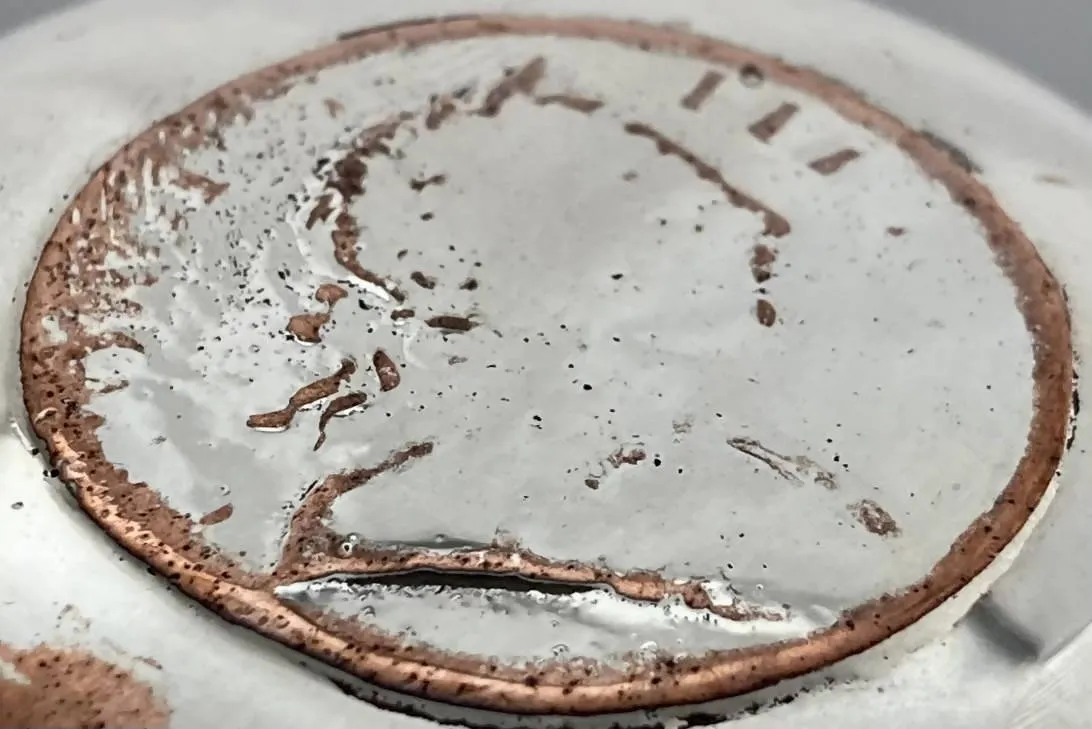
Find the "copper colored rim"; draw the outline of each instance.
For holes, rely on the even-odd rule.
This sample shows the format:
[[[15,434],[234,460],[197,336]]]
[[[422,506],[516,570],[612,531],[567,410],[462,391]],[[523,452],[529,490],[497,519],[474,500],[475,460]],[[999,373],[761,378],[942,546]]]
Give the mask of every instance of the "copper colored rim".
[[[81,507],[118,542],[193,597],[230,620],[376,684],[416,696],[511,713],[595,714],[695,703],[738,695],[816,670],[870,648],[938,607],[980,573],[1018,532],[1050,484],[1065,448],[1074,378],[1068,314],[1062,290],[1018,225],[1001,209],[988,188],[927,137],[864,100],[858,93],[819,73],[717,40],[660,27],[622,21],[489,15],[418,20],[347,34],[336,43],[226,84],[151,128],[126,146],[100,169],[67,209],[45,247],[30,286],[22,322],[21,363],[24,398],[35,432],[42,438],[63,478],[74,487]],[[608,682],[560,681],[548,672],[524,673],[517,679],[490,671],[485,663],[444,664],[442,653],[418,648],[361,644],[320,629],[273,597],[271,576],[249,573],[189,533],[190,520],[169,508],[147,484],[129,484],[127,474],[106,461],[94,430],[102,421],[84,409],[88,396],[82,381],[82,347],[139,346],[118,336],[58,344],[48,338],[41,321],[61,307],[81,304],[66,288],[65,274],[69,260],[110,246],[95,235],[111,222],[98,207],[104,196],[121,199],[108,182],[154,157],[215,141],[217,129],[246,114],[247,102],[278,95],[308,74],[396,46],[502,35],[546,35],[603,40],[652,51],[681,53],[730,68],[755,67],[769,80],[813,95],[844,117],[895,143],[981,223],[999,266],[1015,286],[1014,297],[1034,344],[1034,405],[1025,451],[1013,475],[991,509],[975,519],[922,581],[845,613],[837,624],[803,639],[715,653],[699,659],[662,662]],[[185,127],[205,124],[197,139],[181,134]],[[74,241],[92,239],[91,252],[75,252]]]

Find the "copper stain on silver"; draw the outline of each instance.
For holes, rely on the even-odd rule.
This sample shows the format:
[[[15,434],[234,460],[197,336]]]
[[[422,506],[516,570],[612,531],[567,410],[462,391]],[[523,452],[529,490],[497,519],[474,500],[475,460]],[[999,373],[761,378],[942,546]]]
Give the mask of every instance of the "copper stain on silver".
[[[13,675],[0,675],[0,727],[15,729],[23,727],[55,727],[136,726],[160,729],[169,725],[170,710],[148,685],[138,680],[130,671],[79,650],[55,648],[44,644],[21,650],[0,644],[0,663],[9,665]],[[153,658],[138,659],[154,668],[159,667]]]
[[[950,152],[823,75],[706,37],[628,22],[490,16],[421,21],[349,34],[336,44],[229,83],[136,138],[96,173],[66,211],[39,259],[22,322],[21,364],[26,406],[54,464],[85,510],[105,531],[187,593],[233,621],[373,683],[421,697],[518,714],[595,714],[696,703],[747,693],[813,671],[875,645],[944,602],[986,566],[1022,525],[1053,477],[1065,442],[1072,378],[1069,322],[1060,289],[1024,234]],[[743,598],[725,580],[541,553],[503,523],[492,536],[436,537],[431,547],[340,527],[339,504],[445,481],[447,499],[432,500],[436,514],[459,513],[476,488],[513,504],[507,515],[525,527],[536,512],[624,511],[630,483],[651,503],[641,527],[653,536],[669,482],[735,454],[738,474],[758,460],[781,481],[800,481],[804,472],[823,486],[814,498],[838,498],[849,487],[817,458],[787,457],[751,438],[718,441],[722,456],[669,462],[668,448],[696,448],[701,433],[717,433],[728,408],[712,399],[680,434],[677,412],[694,404],[673,401],[686,377],[607,379],[596,369],[639,344],[657,359],[703,357],[709,353],[665,352],[640,322],[605,332],[569,324],[604,300],[557,308],[533,327],[505,317],[520,310],[511,298],[486,307],[494,290],[557,284],[546,275],[549,252],[567,242],[562,235],[537,241],[536,276],[508,282],[463,237],[441,238],[419,226],[459,226],[464,206],[426,207],[460,186],[463,169],[419,169],[412,145],[426,146],[441,132],[465,141],[473,128],[511,131],[505,121],[549,114],[559,123],[601,124],[639,160],[608,171],[611,179],[630,188],[689,175],[705,184],[693,216],[715,215],[754,229],[735,257],[743,311],[711,319],[762,353],[792,333],[781,297],[789,298],[792,256],[806,245],[788,210],[726,178],[731,164],[695,147],[680,131],[631,114],[607,115],[617,99],[582,89],[550,88],[552,55],[573,40],[667,60],[673,52],[704,68],[676,108],[714,114],[729,72],[755,94],[782,87],[801,97],[743,128],[745,138],[768,144],[809,98],[896,147],[986,231],[987,246],[1018,293],[1019,315],[1033,343],[1034,402],[1025,450],[995,503],[963,530],[927,574],[844,610],[832,624],[806,625],[788,608]],[[88,387],[90,360],[97,355],[152,361],[167,347],[161,332],[140,322],[158,281],[173,275],[179,283],[165,299],[218,275],[228,282],[211,302],[192,295],[218,319],[239,315],[238,326],[188,354],[207,379],[228,378],[237,391],[202,392],[208,400],[263,396],[230,424],[203,422],[210,433],[231,431],[233,438],[285,438],[307,429],[307,465],[337,464],[322,477],[300,476],[272,564],[256,565],[213,539],[271,515],[244,512],[247,492],[270,488],[257,455],[246,461],[232,498],[195,523],[154,484],[138,480],[104,453],[104,397]],[[259,241],[235,232],[223,251],[152,244],[132,229],[162,223],[162,240],[177,244],[202,205],[224,205],[238,186],[184,168],[202,150],[230,151],[229,140],[267,105],[356,62],[402,48],[410,56],[446,43],[512,40],[541,45],[521,61],[362,120],[347,97],[317,96],[325,121],[357,119],[307,170],[284,170],[312,186],[292,193]],[[417,641],[375,611],[385,602],[413,610],[434,600],[494,602],[514,593],[532,617],[560,602],[565,610],[654,608],[696,633],[695,646],[620,647],[610,660],[560,653],[497,659],[432,640]],[[524,453],[495,452],[479,438],[472,413],[511,412],[514,397],[503,393],[483,406],[479,389],[457,393],[455,384],[490,375],[518,384],[549,363],[563,373],[536,404],[551,416],[518,411],[553,447],[560,481],[578,487],[539,511],[521,506],[527,472],[503,482]],[[391,245],[366,245],[385,218],[360,212],[370,198],[391,194],[377,173],[393,170],[410,178],[397,188],[414,197],[411,229],[429,248],[400,233]],[[686,258],[674,250],[649,259],[603,261],[587,270],[615,272],[575,284],[639,302],[656,280],[647,270]],[[322,253],[306,252],[315,270],[276,270],[285,291],[246,287],[261,246],[303,247],[321,239]],[[658,386],[665,397],[650,399],[663,431],[631,432],[626,400]],[[852,509],[865,527],[879,536],[910,535],[876,502],[861,500]],[[652,187],[648,230],[672,229],[681,218],[696,237],[707,229],[666,206]],[[812,163],[820,178],[871,157],[846,147]],[[738,626],[779,626],[783,637],[743,643],[731,632]],[[570,457],[585,441],[610,468],[593,474]],[[445,460],[468,452],[485,465],[474,475],[450,472]],[[433,432],[430,409],[463,415],[457,428]],[[152,222],[139,217],[166,185],[174,196]],[[354,421],[370,422],[366,445],[338,435]],[[259,388],[263,371],[278,367],[299,377]],[[326,309],[286,315],[289,293]],[[611,350],[599,360],[588,359],[594,334]],[[546,154],[540,170],[572,182]],[[113,396],[160,384],[151,374]],[[167,258],[200,261],[180,273],[166,265]],[[506,444],[513,416],[489,435]],[[777,309],[762,289],[778,276]],[[358,607],[350,617],[334,608],[347,600]],[[282,230],[301,215],[294,241]],[[522,366],[512,352],[536,351]],[[740,485],[702,479],[728,492]],[[272,159],[285,140],[268,139]],[[248,321],[241,312],[271,311]],[[686,541],[665,536],[661,548]],[[318,352],[309,360],[291,348]]]

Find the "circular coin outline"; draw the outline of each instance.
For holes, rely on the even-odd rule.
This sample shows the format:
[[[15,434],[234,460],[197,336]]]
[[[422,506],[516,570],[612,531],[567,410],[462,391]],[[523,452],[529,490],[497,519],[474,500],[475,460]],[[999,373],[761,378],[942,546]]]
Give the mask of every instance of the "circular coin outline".
[[[740,695],[819,669],[870,648],[923,617],[968,584],[1020,530],[1053,479],[1066,445],[1074,378],[1070,323],[1063,291],[1017,223],[1002,210],[988,188],[929,138],[868,102],[852,89],[821,74],[717,39],[630,21],[501,15],[470,15],[407,21],[346,34],[336,43],[231,81],[139,135],[106,163],[72,201],[46,244],[30,284],[21,325],[20,360],[24,398],[35,433],[45,442],[51,459],[85,511],[118,543],[162,574],[189,595],[231,621],[376,684],[419,697],[502,712],[590,715],[697,703]],[[169,508],[148,485],[128,483],[127,474],[106,461],[94,432],[98,417],[83,410],[88,398],[79,361],[87,350],[112,346],[140,347],[117,334],[55,344],[42,323],[60,301],[71,303],[79,296],[115,305],[99,291],[66,292],[65,266],[76,256],[75,240],[91,239],[90,254],[105,256],[109,243],[94,236],[110,223],[99,203],[105,196],[120,205],[125,180],[146,160],[165,159],[182,149],[214,142],[217,130],[246,114],[248,103],[279,95],[310,73],[394,48],[501,35],[554,36],[610,42],[647,51],[680,53],[724,68],[757,70],[767,79],[811,95],[845,118],[894,143],[982,224],[999,266],[1015,287],[1015,299],[1033,343],[1033,411],[1024,454],[994,506],[971,523],[926,577],[896,594],[884,596],[845,613],[837,623],[808,637],[677,661],[664,660],[611,684],[556,683],[530,672],[520,682],[491,676],[484,662],[479,672],[454,670],[429,663],[429,651],[405,647],[393,654],[373,651],[315,627],[278,601],[261,576],[248,573],[188,533],[189,518]],[[55,363],[74,366],[75,374],[61,372]]]

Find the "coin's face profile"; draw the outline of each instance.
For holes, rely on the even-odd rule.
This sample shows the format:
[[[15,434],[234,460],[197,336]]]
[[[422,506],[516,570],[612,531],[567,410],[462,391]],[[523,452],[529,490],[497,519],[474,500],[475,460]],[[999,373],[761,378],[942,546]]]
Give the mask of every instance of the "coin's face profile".
[[[1073,368],[1064,298],[1033,246],[973,174],[975,162],[934,135],[908,126],[821,74],[681,30],[614,21],[495,16],[425,21],[365,31],[224,86],[133,140],[98,172],[66,210],[36,269],[22,326],[23,387],[32,424],[82,505],[113,538],[225,617],[388,688],[459,704],[524,713],[599,713],[699,702],[743,693],[826,665],[876,644],[938,606],[980,571],[1017,531],[1054,474],[1067,432]]]

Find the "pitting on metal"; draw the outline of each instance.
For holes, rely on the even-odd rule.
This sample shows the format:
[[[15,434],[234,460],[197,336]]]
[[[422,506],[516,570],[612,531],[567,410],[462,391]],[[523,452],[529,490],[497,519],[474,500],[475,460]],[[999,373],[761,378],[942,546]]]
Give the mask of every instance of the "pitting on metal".
[[[757,690],[861,652],[924,617],[981,572],[1024,523],[1054,475],[1068,432],[1073,365],[1063,293],[1029,241],[966,163],[825,75],[682,30],[607,20],[492,16],[414,21],[362,32],[221,87],[131,141],[97,172],[65,212],[38,262],[22,323],[22,381],[31,424],[84,510],[116,541],[223,617],[371,682],[412,695],[509,713],[596,714],[704,702]],[[919,431],[914,408],[943,401],[947,420],[930,434]],[[1006,382],[981,382],[975,360],[1011,358]],[[772,423],[763,414],[778,397],[798,420]],[[927,345],[944,326],[960,332],[943,353]],[[488,642],[519,624],[508,646]],[[964,366],[955,374],[944,363],[954,350]],[[497,628],[468,630],[484,614]]]

